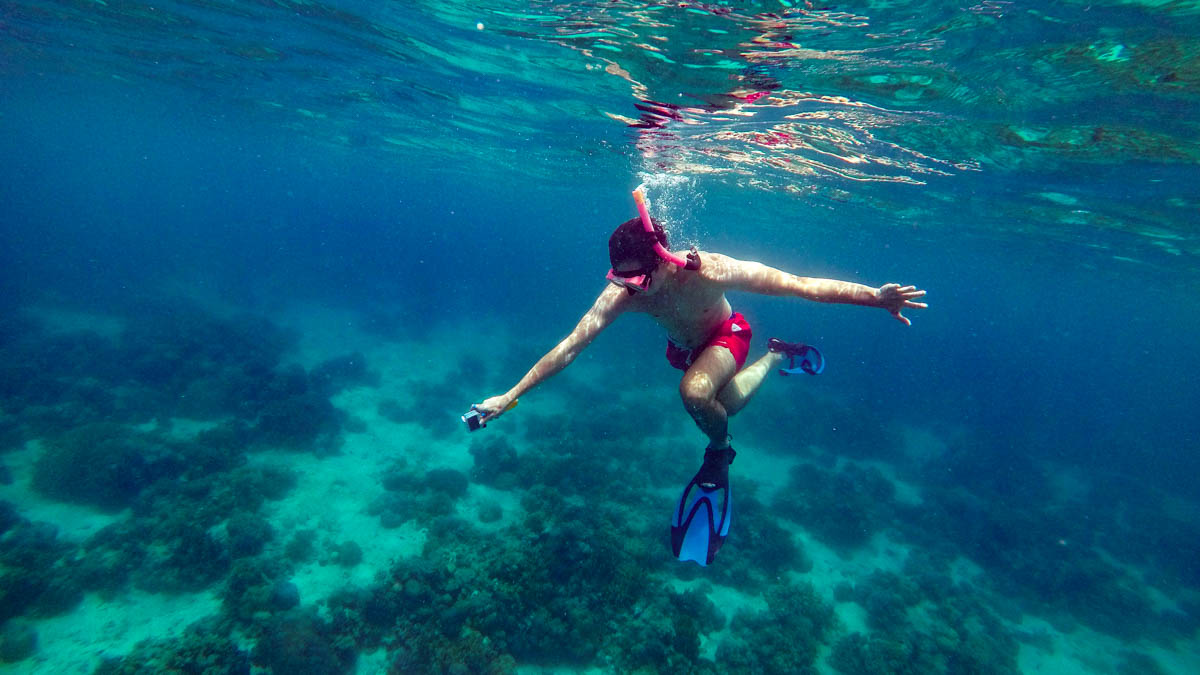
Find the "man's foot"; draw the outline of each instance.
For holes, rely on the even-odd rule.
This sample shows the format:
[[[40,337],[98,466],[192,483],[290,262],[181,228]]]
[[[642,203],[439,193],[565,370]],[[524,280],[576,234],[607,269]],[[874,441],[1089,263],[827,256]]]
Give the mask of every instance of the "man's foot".
[[[803,372],[812,375],[820,374],[824,369],[825,363],[822,354],[815,347],[801,343],[788,343],[776,338],[769,338],[767,345],[769,352],[781,354],[789,359],[789,367],[778,370],[783,375],[790,375]]]
[[[776,338],[769,338],[767,345],[768,350],[771,352],[781,353],[787,356],[803,355],[808,347],[803,343],[788,343]]]
[[[697,485],[706,490],[723,489],[728,486],[728,476],[729,466],[737,454],[732,447],[727,446],[720,449],[714,449],[710,448],[705,451],[704,461],[695,478]]]

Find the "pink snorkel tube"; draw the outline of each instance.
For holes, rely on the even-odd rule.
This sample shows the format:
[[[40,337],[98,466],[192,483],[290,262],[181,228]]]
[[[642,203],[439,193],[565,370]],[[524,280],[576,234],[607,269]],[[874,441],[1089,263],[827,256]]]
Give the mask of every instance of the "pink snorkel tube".
[[[701,262],[698,253],[694,247],[685,259],[670,252],[658,240],[656,235],[654,243],[654,250],[662,259],[683,269],[692,270],[699,270]],[[643,190],[644,184],[638,186],[632,193],[644,228],[647,233],[655,234],[653,222],[648,212],[648,208]]]

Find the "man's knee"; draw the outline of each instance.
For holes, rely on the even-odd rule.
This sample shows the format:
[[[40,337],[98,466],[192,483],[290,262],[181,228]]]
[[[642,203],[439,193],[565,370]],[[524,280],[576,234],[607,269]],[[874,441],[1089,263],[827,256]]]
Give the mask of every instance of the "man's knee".
[[[740,389],[736,380],[729,382],[717,395],[715,399],[719,402],[726,408],[727,415],[732,416],[736,414],[741,408],[746,397]]]
[[[686,408],[690,411],[705,407],[715,398],[716,393],[714,383],[706,374],[697,376],[687,376],[680,382],[680,394]]]

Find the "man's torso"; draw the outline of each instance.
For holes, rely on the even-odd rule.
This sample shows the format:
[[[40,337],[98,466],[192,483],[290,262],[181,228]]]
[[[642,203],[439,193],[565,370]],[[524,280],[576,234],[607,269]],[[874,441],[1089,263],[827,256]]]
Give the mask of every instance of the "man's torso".
[[[656,292],[632,297],[629,310],[650,314],[666,331],[671,341],[686,349],[693,349],[706,343],[713,333],[732,313],[731,307],[719,285],[704,278],[697,272],[672,268],[661,279],[656,276],[652,283],[660,285]]]

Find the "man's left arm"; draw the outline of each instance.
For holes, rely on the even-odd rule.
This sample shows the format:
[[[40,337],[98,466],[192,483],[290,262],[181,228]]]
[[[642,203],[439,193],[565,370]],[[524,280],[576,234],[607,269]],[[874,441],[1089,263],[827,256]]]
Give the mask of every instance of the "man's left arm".
[[[914,287],[892,283],[876,288],[852,282],[819,278],[801,277],[754,261],[743,261],[718,254],[708,253],[701,271],[708,278],[729,288],[769,295],[796,296],[819,302],[861,305],[886,309],[898,320],[910,326],[912,322],[901,314],[904,308],[927,308],[926,303],[915,301],[927,293]]]

